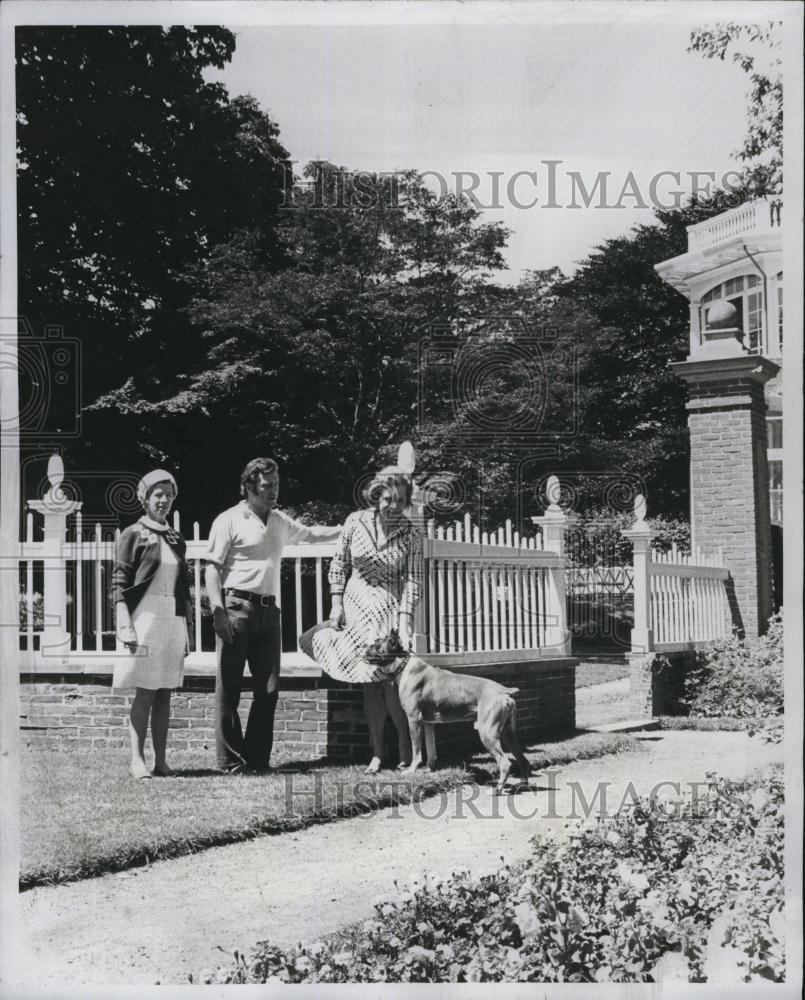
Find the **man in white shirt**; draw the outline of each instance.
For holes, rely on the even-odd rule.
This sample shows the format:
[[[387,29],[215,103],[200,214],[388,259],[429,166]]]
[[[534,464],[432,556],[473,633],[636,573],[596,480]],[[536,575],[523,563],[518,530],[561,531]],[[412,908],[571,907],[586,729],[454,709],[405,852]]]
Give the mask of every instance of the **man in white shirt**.
[[[278,696],[282,644],[279,600],[281,559],[284,546],[300,542],[328,542],[337,540],[341,526],[306,526],[275,508],[279,487],[279,469],[273,458],[257,458],[248,463],[241,476],[241,502],[220,514],[213,523],[209,539],[205,580],[217,636],[216,717],[216,755],[219,768],[231,772],[268,769],[272,746],[274,717]],[[244,736],[238,711],[244,669],[247,660],[252,677],[253,699]]]

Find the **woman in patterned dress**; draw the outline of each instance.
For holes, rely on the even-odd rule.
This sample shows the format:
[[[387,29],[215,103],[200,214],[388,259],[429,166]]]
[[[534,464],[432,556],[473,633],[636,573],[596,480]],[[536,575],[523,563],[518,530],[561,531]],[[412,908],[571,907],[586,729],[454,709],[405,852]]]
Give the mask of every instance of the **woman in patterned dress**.
[[[149,717],[155,758],[154,776],[166,776],[172,773],[165,760],[170,710],[171,689],[181,685],[188,642],[187,623],[191,614],[184,539],[168,525],[167,518],[177,492],[176,481],[166,470],[154,470],[143,477],[138,486],[138,496],[146,513],[121,533],[118,540],[112,581],[118,636],[129,653],[115,664],[113,689],[136,689],[130,710],[131,774],[138,779],[151,778],[151,773],[143,756]]]
[[[390,668],[368,663],[362,658],[366,647],[396,627],[404,647],[410,647],[413,634],[413,611],[421,595],[422,567],[422,537],[403,513],[411,500],[412,484],[408,477],[394,468],[382,470],[366,490],[371,508],[355,512],[346,519],[329,572],[332,605],[328,626],[314,631],[304,651],[316,659],[324,671],[338,680],[362,684],[373,756],[366,773],[376,773],[382,766],[385,717],[390,714],[397,730],[400,766],[410,762],[411,750],[408,722],[400,704],[396,678],[388,673]]]

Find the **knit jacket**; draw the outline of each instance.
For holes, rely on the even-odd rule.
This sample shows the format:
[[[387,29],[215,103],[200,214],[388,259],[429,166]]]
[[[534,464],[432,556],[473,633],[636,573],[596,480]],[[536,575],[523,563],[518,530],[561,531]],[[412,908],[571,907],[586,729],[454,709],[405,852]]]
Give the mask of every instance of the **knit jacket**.
[[[185,618],[190,597],[185,538],[173,531],[158,532],[139,521],[123,530],[118,538],[112,577],[112,597],[114,605],[123,600],[132,615],[146,592],[159,567],[159,534],[171,546],[179,561],[179,570],[175,584],[176,614]]]

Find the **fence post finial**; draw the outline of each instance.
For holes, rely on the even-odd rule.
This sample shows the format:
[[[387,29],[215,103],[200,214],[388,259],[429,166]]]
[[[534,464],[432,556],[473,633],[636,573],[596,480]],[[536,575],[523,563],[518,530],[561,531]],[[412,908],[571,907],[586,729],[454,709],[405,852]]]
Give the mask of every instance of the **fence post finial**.
[[[50,457],[47,468],[47,476],[53,491],[63,482],[64,476],[64,465],[61,456],[58,452],[54,452]]]
[[[635,497],[634,506],[634,511],[635,521],[633,525],[633,528],[645,526],[645,518],[647,510],[646,498],[643,494],[639,494]]]
[[[557,476],[552,475],[548,477],[546,488],[546,497],[548,504],[546,513],[553,514],[559,514],[563,513],[559,503],[561,496],[561,487],[560,482]]]
[[[410,441],[405,441],[398,447],[397,462],[397,466],[405,475],[411,475],[415,471],[416,465],[416,460],[414,447]]]

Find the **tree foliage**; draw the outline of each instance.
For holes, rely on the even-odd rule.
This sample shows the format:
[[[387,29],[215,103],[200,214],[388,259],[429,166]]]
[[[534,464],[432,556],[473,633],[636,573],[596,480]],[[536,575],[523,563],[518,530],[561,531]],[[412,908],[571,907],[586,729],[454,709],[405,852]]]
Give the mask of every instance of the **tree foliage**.
[[[724,210],[728,194],[659,213],[658,222],[602,244],[569,279],[557,269],[530,273],[514,288],[493,284],[506,234],[500,226],[483,226],[468,203],[435,199],[415,173],[375,180],[324,164],[311,164],[308,173],[315,183],[300,190],[283,216],[277,239],[287,266],[273,269],[253,232],[240,231],[186,275],[195,294],[186,311],[201,346],[173,379],[156,386],[134,375],[97,405],[180,470],[198,497],[205,493],[206,455],[214,451],[222,482],[236,482],[239,467],[255,452],[273,453],[284,465],[287,501],[353,507],[365,474],[391,458],[400,441],[411,437],[417,449],[419,479],[430,486],[433,514],[445,522],[471,511],[475,519],[493,527],[509,516],[530,530],[529,516],[543,511],[545,478],[556,473],[571,490],[580,512],[618,497],[625,511],[637,489],[648,494],[652,515],[678,516],[687,510],[688,450],[684,387],[668,366],[687,355],[688,321],[687,301],[658,278],[653,265],[686,249],[686,226]],[[631,484],[629,496],[610,488],[616,482]],[[211,511],[223,501],[211,496]]]
[[[264,257],[277,264],[273,224],[282,196],[287,160],[276,126],[251,97],[230,97],[223,85],[205,81],[205,70],[222,67],[234,53],[235,35],[221,27],[23,27],[16,29],[17,89],[19,308],[35,330],[54,323],[82,345],[83,366],[71,375],[79,380],[85,409],[81,440],[69,442],[70,465],[100,469],[130,467],[143,442],[127,437],[121,422],[97,417],[88,405],[133,373],[158,384],[195,348],[195,334],[182,312],[191,291],[182,277],[190,266],[204,260],[213,248],[247,223],[257,232]]]
[[[410,435],[416,407],[418,342],[432,326],[450,325],[473,313],[490,274],[504,266],[500,251],[507,233],[500,225],[479,225],[477,211],[464,201],[436,198],[414,171],[386,179],[351,172],[318,162],[307,170],[309,184],[299,187],[278,228],[278,242],[288,266],[274,270],[253,231],[240,231],[186,275],[195,293],[186,311],[204,349],[187,358],[169,393],[155,394],[135,376],[97,404],[136,422],[140,435],[152,428],[152,443],[189,472],[204,468],[203,454],[213,447],[221,458],[224,474],[236,482],[238,468],[257,452],[276,455],[286,471],[288,500],[316,498],[354,506],[357,486],[389,449]]]
[[[286,153],[277,140],[278,129],[250,98],[230,99],[222,84],[204,82],[203,71],[210,66],[221,68],[234,52],[235,36],[224,28],[84,27],[76,28],[27,27],[17,32],[17,70],[19,179],[18,197],[22,300],[48,306],[79,305],[138,329],[170,296],[178,272],[249,219],[269,219],[276,209]]]
[[[689,50],[724,62],[728,57],[750,77],[750,89],[747,95],[747,133],[736,155],[745,165],[743,175],[752,197],[782,193],[783,171],[783,87],[781,54],[782,42],[782,21],[769,21],[763,24],[724,22],[692,32]]]

